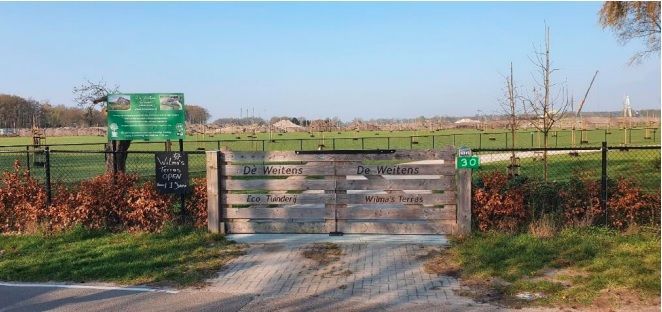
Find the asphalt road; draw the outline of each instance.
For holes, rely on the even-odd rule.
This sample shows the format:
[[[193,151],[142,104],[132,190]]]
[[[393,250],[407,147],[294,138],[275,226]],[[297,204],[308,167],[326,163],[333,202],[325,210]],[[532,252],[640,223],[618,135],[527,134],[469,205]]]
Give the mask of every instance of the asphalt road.
[[[137,291],[110,289],[80,289],[41,287],[16,287],[0,286],[0,311],[134,311],[238,311],[253,300],[254,296],[248,295],[227,294],[218,292],[199,290],[187,290],[174,293]]]

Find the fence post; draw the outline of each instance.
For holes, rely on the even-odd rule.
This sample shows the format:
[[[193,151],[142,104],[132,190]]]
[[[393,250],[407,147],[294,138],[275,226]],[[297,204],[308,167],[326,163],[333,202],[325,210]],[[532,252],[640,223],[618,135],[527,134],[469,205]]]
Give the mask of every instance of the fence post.
[[[51,170],[50,157],[50,150],[48,146],[47,146],[44,151],[45,157],[45,181],[46,197],[46,202],[47,206],[50,206],[52,197],[51,186],[51,173],[50,168]]]
[[[605,213],[605,225],[608,225],[607,201],[607,181],[608,177],[607,172],[607,152],[608,154],[607,142],[602,142],[602,146],[601,150],[602,154],[601,187],[601,192],[600,197],[601,199],[600,204]]]
[[[335,150],[336,148],[336,139],[334,138],[332,138],[332,150]]]
[[[413,148],[413,136],[410,136],[410,148],[408,149],[412,150]]]
[[[454,134],[452,134],[453,142],[453,146],[456,146],[456,135]]]
[[[436,148],[435,147],[435,137],[436,136],[432,135],[432,149]]]
[[[364,150],[365,149],[364,144],[364,139],[366,138],[362,137],[361,140],[361,149]]]
[[[29,146],[26,146],[26,162],[27,170],[28,175],[31,175],[30,170],[30,157]]]
[[[207,210],[208,214],[207,221],[208,232],[225,234],[225,227],[222,221],[221,208],[222,210],[221,201],[221,168],[223,160],[223,154],[219,151],[206,151],[206,169],[207,191]]]
[[[390,149],[390,137],[387,137],[387,149]]]
[[[111,154],[113,165],[113,172],[112,179],[114,185],[116,182],[116,175],[118,170],[117,163],[116,143],[118,141],[113,140],[111,144],[112,144],[112,156]]]
[[[220,150],[220,146],[221,146],[220,140],[215,141],[217,142],[217,150]]]
[[[303,139],[299,139],[300,143],[300,150],[303,150]]]
[[[457,235],[462,236],[470,234],[471,230],[471,169],[460,169],[456,171],[458,172],[457,187]]]
[[[482,147],[482,133],[479,133],[479,149],[483,148]]]
[[[182,223],[183,225],[186,221],[186,217],[187,213],[186,214],[185,198],[185,194],[180,194],[180,215]],[[184,146],[183,139],[179,139],[179,152],[182,153],[184,152]],[[188,157],[187,160],[188,162]]]

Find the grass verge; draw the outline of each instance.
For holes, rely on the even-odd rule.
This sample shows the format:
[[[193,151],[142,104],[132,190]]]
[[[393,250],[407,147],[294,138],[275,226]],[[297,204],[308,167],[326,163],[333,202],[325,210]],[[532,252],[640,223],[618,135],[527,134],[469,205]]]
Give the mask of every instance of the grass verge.
[[[428,262],[425,267],[426,271],[442,274],[448,271],[455,272],[459,269],[466,295],[470,295],[480,301],[495,301],[509,306],[536,305],[597,305],[604,308],[628,304],[660,304],[660,236],[658,230],[641,230],[631,233],[623,234],[601,228],[567,229],[550,238],[537,238],[530,234],[511,235],[496,233],[477,234],[454,242],[451,248]],[[543,296],[538,299],[529,302],[516,299],[515,295],[525,292]]]
[[[190,228],[170,227],[159,233],[110,233],[102,231],[91,231],[78,228],[64,233],[53,235],[40,234],[15,236],[9,235],[0,236],[0,280],[40,282],[48,281],[69,282],[112,282],[127,285],[146,285],[176,287],[200,285],[229,260],[242,253],[242,248],[221,236]]]

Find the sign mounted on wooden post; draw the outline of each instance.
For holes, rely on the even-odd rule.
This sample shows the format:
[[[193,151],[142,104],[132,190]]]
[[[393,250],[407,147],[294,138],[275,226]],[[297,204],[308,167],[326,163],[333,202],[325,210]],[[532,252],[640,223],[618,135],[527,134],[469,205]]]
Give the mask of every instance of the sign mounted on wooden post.
[[[458,150],[458,156],[456,160],[456,169],[478,169],[480,166],[480,161],[479,156],[474,156],[471,149],[467,147],[460,147]]]
[[[151,93],[133,93],[131,94],[112,94],[108,96],[107,116],[108,132],[108,139],[113,140],[173,140],[184,139],[185,133],[185,112],[184,95],[180,93],[155,94]]]
[[[157,191],[161,193],[166,193],[183,194],[187,192],[189,187],[188,170],[188,155],[184,152],[155,152],[156,184]]]

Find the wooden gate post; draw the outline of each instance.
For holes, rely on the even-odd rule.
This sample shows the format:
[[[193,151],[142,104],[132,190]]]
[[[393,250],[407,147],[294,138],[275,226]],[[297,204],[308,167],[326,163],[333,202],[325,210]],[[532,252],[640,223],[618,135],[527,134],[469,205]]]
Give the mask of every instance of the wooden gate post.
[[[457,235],[462,236],[470,234],[471,230],[471,169],[458,169],[457,188]]]
[[[222,221],[221,210],[221,170],[223,159],[223,154],[219,151],[206,151],[206,169],[207,191],[207,210],[208,214],[207,218],[208,224],[208,230],[213,233],[225,234],[225,225]]]

